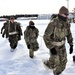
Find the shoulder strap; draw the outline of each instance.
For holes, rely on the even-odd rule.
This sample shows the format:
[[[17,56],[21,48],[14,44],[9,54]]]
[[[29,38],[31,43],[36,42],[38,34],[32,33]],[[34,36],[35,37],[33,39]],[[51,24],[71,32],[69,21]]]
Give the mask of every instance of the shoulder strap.
[[[10,26],[10,22],[9,20],[7,24],[8,32],[9,34]]]
[[[58,17],[57,17],[53,19],[53,23],[54,29],[53,31],[54,35],[54,39],[55,37],[56,28],[58,25]]]

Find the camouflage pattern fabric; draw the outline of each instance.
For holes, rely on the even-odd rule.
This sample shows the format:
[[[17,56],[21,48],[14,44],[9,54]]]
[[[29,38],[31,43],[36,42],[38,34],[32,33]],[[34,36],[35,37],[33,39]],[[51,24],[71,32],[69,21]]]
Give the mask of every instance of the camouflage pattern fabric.
[[[72,43],[73,40],[70,28],[70,24],[67,23],[69,22],[66,22],[62,21],[64,22],[61,21],[57,18],[52,20],[51,21],[48,25],[46,29],[43,37],[46,45],[48,49],[49,48],[50,49],[54,47],[54,46],[50,43],[54,41],[59,42],[66,39],[64,38],[66,37],[69,44],[69,45],[73,45],[73,41]]]
[[[10,43],[10,47],[14,49],[17,47],[18,42],[19,38],[19,34],[22,34],[22,30],[20,26],[17,22],[12,23],[9,21],[8,25],[7,25],[5,30],[5,34],[8,33],[9,37],[8,39]],[[12,33],[16,32],[17,33],[13,34]],[[9,32],[6,32],[7,31]],[[11,36],[10,34],[11,33]]]
[[[37,28],[35,26],[33,29],[28,26],[27,26],[26,30],[24,32],[24,38],[27,45],[30,45],[30,49],[34,50],[34,51],[38,50],[39,46],[37,41],[38,35],[39,32]]]
[[[53,68],[54,75],[56,73],[60,73],[65,69],[67,61],[67,55],[65,46],[63,46],[60,48],[57,47],[56,49],[57,51],[57,55],[54,55],[50,54],[49,62],[49,66]]]
[[[66,39],[64,38],[67,38],[67,40],[69,44],[69,45],[73,45],[73,40],[70,28],[70,25],[67,20],[66,22],[59,20],[59,18],[57,17],[55,18],[52,20],[51,20],[46,29],[43,37],[44,39],[44,43],[45,41],[46,46],[49,50],[53,48],[55,48],[57,52],[57,55],[55,55],[51,54],[51,51],[50,53],[50,57],[48,61],[48,65],[49,67],[53,67],[53,69],[54,67],[53,72],[55,75],[58,74],[58,75],[65,69],[67,61],[67,55],[65,45],[65,43],[64,44],[60,46],[61,45],[57,46],[53,45],[52,42],[61,42],[63,39],[65,41]]]
[[[16,48],[18,43],[18,39],[17,34],[13,35],[10,35],[9,38],[10,46],[13,50],[14,49]]]
[[[1,29],[2,37],[3,35],[3,38],[6,33],[6,38],[8,38],[8,31],[6,29],[7,26],[9,21],[8,21],[4,23],[2,28]],[[4,32],[2,34],[2,32],[4,28]]]

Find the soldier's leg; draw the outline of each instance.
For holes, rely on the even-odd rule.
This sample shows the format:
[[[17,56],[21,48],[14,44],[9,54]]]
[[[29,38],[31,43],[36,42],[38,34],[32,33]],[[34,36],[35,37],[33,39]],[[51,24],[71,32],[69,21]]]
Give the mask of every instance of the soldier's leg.
[[[66,62],[64,60],[63,64],[61,63],[57,65],[56,66],[54,70],[53,71],[54,75],[58,75],[62,73],[64,70],[66,66]],[[63,59],[62,58],[62,60],[63,60]]]
[[[13,40],[14,45],[13,48],[15,49],[17,47],[18,41],[18,36],[16,35],[14,35]]]
[[[58,74],[63,73],[61,72],[65,69],[67,61],[67,56],[65,48],[63,47],[64,48],[60,49],[59,53],[59,57],[55,60],[56,62],[55,61],[56,66],[54,70],[53,71],[54,75],[60,75]]]
[[[32,59],[34,56],[34,52],[31,48],[29,51],[29,55]]]
[[[62,74],[62,70],[63,72],[66,66],[67,60],[67,56],[66,49],[64,47],[61,49],[60,58],[60,71]]]
[[[39,47],[38,48],[38,43],[36,42],[30,44],[29,56],[32,58],[34,57],[34,51],[37,51]]]
[[[44,63],[48,68],[53,69],[55,68],[55,61],[54,63],[56,56],[57,55],[54,55],[50,54],[50,56],[49,60],[45,61]]]
[[[11,50],[9,51],[13,52],[17,46],[17,43],[13,44],[14,43],[10,43]]]
[[[54,75],[59,75],[60,73],[60,61],[59,56],[56,56],[56,59],[54,60],[55,62],[55,68],[53,70]]]
[[[12,36],[9,36],[10,47],[13,48],[13,40]]]
[[[9,37],[10,47],[13,49],[15,49],[17,46],[18,41],[16,36],[11,36]]]
[[[14,47],[12,40],[10,43],[10,47],[11,47],[10,51],[13,52],[14,50],[13,45]]]
[[[17,42],[15,42],[13,48],[14,50],[17,46]]]
[[[21,36],[22,35],[18,34],[18,41],[21,40]]]
[[[39,49],[39,46],[37,41],[33,43],[32,46],[33,50],[36,51]]]
[[[50,59],[49,57],[49,62],[50,68],[54,69],[55,67],[55,59],[58,57],[55,55],[51,55]]]

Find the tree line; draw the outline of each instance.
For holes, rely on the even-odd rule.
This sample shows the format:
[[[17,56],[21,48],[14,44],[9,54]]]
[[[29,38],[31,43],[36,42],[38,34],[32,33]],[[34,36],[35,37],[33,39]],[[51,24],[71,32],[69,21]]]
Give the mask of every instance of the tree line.
[[[19,14],[15,15],[7,15],[0,16],[0,18],[5,18],[10,19],[11,16],[12,16],[16,19],[19,17],[38,17],[38,14]]]

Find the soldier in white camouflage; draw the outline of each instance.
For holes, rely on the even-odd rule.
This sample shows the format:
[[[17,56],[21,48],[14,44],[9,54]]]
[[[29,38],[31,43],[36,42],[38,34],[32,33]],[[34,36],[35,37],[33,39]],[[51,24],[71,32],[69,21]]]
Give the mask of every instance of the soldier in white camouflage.
[[[70,28],[70,25],[67,19],[69,19],[67,17],[69,13],[68,9],[64,6],[63,5],[60,9],[58,14],[57,17],[51,20],[46,29],[43,37],[44,39],[44,41],[47,47],[50,51],[50,56],[49,60],[45,60],[44,63],[44,65],[50,69],[52,69],[54,74],[54,75],[58,75],[62,73],[66,67],[67,59],[67,53],[66,52],[65,41],[67,37],[67,42],[69,43],[70,47],[69,52],[70,50],[70,55],[73,51],[73,40]]]
[[[34,22],[33,21],[29,21],[29,26],[27,26],[25,31],[24,32],[24,37],[27,47],[29,50],[29,57],[32,58],[34,57],[34,51],[37,51],[39,47],[39,45],[37,41],[38,36],[39,32],[37,28],[34,26]]]

